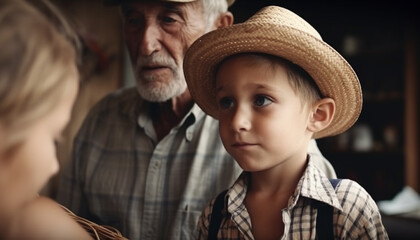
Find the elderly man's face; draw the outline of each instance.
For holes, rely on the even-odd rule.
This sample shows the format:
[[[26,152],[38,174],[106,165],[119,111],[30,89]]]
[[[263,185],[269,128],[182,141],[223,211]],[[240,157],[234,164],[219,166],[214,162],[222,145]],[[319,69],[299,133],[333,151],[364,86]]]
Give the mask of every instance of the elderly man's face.
[[[151,1],[128,3],[123,5],[125,40],[129,50],[132,61],[138,89],[142,97],[150,101],[165,101],[184,92],[187,88],[183,71],[183,62],[184,56],[189,46],[198,38],[206,32],[207,27],[205,18],[200,2],[186,3],[167,3]]]

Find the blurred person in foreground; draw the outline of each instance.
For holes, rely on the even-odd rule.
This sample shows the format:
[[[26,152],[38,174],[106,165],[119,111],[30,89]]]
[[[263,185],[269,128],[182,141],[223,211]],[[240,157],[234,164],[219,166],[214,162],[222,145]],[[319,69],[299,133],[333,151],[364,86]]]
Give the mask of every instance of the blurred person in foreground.
[[[0,217],[0,239],[114,239],[126,240],[117,229],[106,226],[102,226],[76,215],[66,208],[51,199],[38,194],[47,182],[59,169],[56,153],[56,142],[60,141],[61,133],[69,121],[72,109],[79,88],[79,74],[77,66],[79,59],[79,39],[69,22],[55,6],[47,0],[32,1],[20,0],[1,0],[0,5],[0,45],[4,47],[0,53]]]
[[[74,46],[60,33],[55,28],[40,11],[28,2],[19,0],[1,0],[0,5],[0,45],[2,49],[0,53],[0,239],[92,239],[89,235],[59,204],[48,198],[38,196],[38,193],[47,182],[49,178],[57,172],[59,168],[55,150],[55,141],[60,140],[60,133],[66,125],[70,117],[72,106],[77,95],[79,78],[76,63],[76,52]],[[43,1],[45,7],[52,6],[47,1]]]
[[[136,86],[115,91],[100,101],[89,113],[75,138],[72,158],[62,175],[58,192],[58,200],[77,214],[101,224],[110,225],[120,230],[123,234],[131,239],[192,239],[200,213],[209,200],[222,190],[231,185],[241,172],[240,168],[224,149],[218,133],[218,121],[205,114],[193,101],[186,85],[183,69],[183,61],[186,51],[195,40],[207,32],[233,24],[233,15],[228,10],[233,0],[121,0],[113,0],[121,9],[124,37],[131,59],[136,79]],[[335,177],[334,170],[326,159],[322,157],[316,164],[330,176]],[[321,156],[315,141],[311,141],[310,150]]]

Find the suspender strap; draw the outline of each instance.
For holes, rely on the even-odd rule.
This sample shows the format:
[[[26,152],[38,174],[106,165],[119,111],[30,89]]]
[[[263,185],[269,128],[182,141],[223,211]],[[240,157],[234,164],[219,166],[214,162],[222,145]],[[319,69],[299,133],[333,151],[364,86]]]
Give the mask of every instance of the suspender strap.
[[[334,208],[331,206],[327,204],[323,203],[319,203],[318,208],[316,227],[316,229],[317,239],[324,240],[333,240],[334,238],[333,227],[333,214]],[[335,190],[337,188],[336,187],[341,180],[342,179],[329,179],[331,184],[332,185]]]
[[[329,179],[329,180],[331,184],[334,189],[335,191],[338,184],[341,180],[342,179]]]
[[[208,237],[209,240],[216,240],[217,238],[217,234],[220,227],[221,222],[223,218],[223,210],[225,207],[225,203],[224,201],[227,190],[225,190],[219,194],[216,199],[213,206],[212,211],[209,228]]]

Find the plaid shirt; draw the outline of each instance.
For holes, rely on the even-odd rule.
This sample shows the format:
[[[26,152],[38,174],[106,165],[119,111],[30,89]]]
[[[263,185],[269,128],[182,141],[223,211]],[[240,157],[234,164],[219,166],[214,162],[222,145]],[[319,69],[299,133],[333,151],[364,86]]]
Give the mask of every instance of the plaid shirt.
[[[218,125],[216,120],[204,114],[198,106],[194,106],[178,126],[157,143],[151,119],[147,115],[151,105],[141,100],[135,87],[118,91],[105,98],[90,112],[75,139],[73,157],[60,180],[58,201],[78,215],[103,225],[108,225],[118,228],[128,239],[190,239],[194,232],[202,209],[214,195],[231,185],[240,174],[241,170],[233,159],[229,157],[224,149],[218,134]]]
[[[178,126],[159,142],[157,141],[152,121],[148,116],[150,104],[142,101],[135,88],[120,90],[111,94],[95,106],[87,117],[75,139],[74,148],[70,165],[63,169],[63,173],[60,181],[58,201],[78,215],[103,225],[109,225],[119,229],[128,239],[192,239],[202,210],[216,194],[232,185],[242,171],[235,162],[226,152],[221,142],[218,132],[218,122],[204,113],[196,104]],[[329,174],[334,177],[335,173],[329,162],[324,160],[318,163]],[[314,140],[310,151],[319,153]]]
[[[316,239],[316,222],[317,210],[314,204],[315,200],[326,203],[334,207],[333,219],[334,223],[334,227],[333,231],[335,239],[389,239],[381,220],[381,216],[376,204],[368,193],[356,182],[346,179],[341,180],[335,192],[328,179],[318,168],[314,166],[313,156],[311,156],[306,170],[298,184],[294,193],[290,198],[287,207],[282,210],[282,216],[284,223],[284,234],[282,239]],[[251,219],[244,204],[247,188],[247,182],[249,174],[244,172],[227,192],[227,211],[231,214],[231,218],[223,218],[218,234],[218,239],[253,239]],[[200,218],[198,225],[197,239],[207,239],[210,219],[215,198],[210,203],[204,210]]]

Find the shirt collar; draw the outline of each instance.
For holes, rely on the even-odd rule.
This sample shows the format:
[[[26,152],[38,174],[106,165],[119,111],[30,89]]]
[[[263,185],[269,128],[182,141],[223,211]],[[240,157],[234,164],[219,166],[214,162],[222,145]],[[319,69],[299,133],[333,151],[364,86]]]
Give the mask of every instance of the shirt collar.
[[[300,196],[312,199],[323,202],[336,208],[342,210],[342,208],[340,204],[335,190],[326,176],[319,168],[315,166],[313,158],[320,157],[319,155],[308,154],[308,164],[306,169],[298,184],[295,192],[289,202],[289,206],[294,206]]]
[[[228,200],[228,212],[234,214],[234,212],[241,212],[245,206],[243,203],[244,202],[247,191],[249,177],[249,173],[247,172],[242,172],[241,174],[230,189],[229,189],[227,193],[228,197],[227,202]]]
[[[185,137],[187,141],[192,141],[193,138],[196,125],[195,123],[199,121],[206,116],[206,115],[199,106],[198,106],[195,102],[193,106],[187,115],[184,118],[179,126],[181,126],[185,123],[188,123],[187,128],[185,132]]]
[[[187,141],[191,141],[194,135],[195,123],[206,116],[206,114],[198,106],[195,102],[191,109],[177,126],[172,130],[176,130],[185,124],[187,124],[187,128],[185,132],[185,137]],[[154,130],[153,124],[149,114],[149,110],[151,106],[150,102],[142,101],[142,102],[139,108],[138,119],[138,124],[141,128],[145,129],[146,134],[153,139],[157,139],[156,134]]]
[[[342,210],[342,208],[340,204],[336,193],[329,180],[321,170],[315,166],[313,158],[317,157],[319,156],[308,154],[308,164],[304,173],[299,181],[294,193],[290,198],[288,204],[289,209],[294,207],[301,196],[323,202],[336,208]],[[232,213],[241,211],[245,207],[243,203],[246,195],[249,177],[249,173],[243,172],[228,192],[228,211]]]

